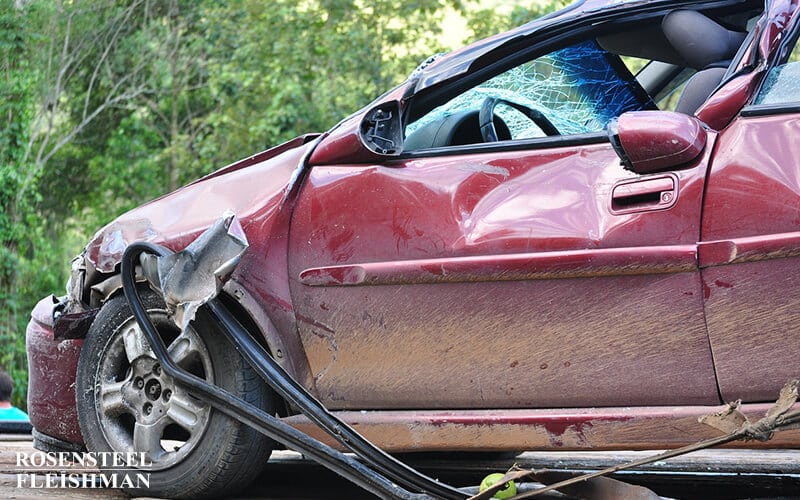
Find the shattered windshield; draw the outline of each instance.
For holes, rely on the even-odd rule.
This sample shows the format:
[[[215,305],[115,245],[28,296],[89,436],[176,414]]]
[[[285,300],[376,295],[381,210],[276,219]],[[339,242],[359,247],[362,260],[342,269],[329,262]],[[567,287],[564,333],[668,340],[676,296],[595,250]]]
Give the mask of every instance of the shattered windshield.
[[[554,52],[523,64],[482,83],[433,110],[407,126],[405,134],[409,135],[429,124],[442,120],[455,113],[480,109],[482,103],[489,97],[500,98],[541,112],[553,124],[560,134],[567,135],[603,131],[610,120],[627,111],[655,108],[652,101],[641,88],[617,56],[607,52],[592,39]],[[512,140],[540,137],[546,135],[535,122],[510,107],[498,106],[495,112],[509,128]]]

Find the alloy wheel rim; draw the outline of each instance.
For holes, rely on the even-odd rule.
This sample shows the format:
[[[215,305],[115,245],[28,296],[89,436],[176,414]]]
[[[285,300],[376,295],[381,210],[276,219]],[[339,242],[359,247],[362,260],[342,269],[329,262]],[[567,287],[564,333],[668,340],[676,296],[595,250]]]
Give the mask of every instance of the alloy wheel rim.
[[[191,395],[164,372],[136,321],[132,317],[118,329],[109,340],[98,364],[95,392],[96,409],[101,431],[113,451],[126,454],[133,453],[139,467],[145,458],[148,470],[162,470],[178,464],[197,446],[209,422],[210,406]],[[211,359],[206,345],[191,326],[182,332],[172,325],[163,311],[150,311],[151,317],[161,333],[172,359],[182,368],[210,383],[214,383]]]

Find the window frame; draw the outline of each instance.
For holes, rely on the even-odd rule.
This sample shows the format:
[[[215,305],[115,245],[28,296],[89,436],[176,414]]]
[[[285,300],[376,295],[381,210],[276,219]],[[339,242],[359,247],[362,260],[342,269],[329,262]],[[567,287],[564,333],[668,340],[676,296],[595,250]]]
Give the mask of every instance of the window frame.
[[[603,22],[599,25],[591,24],[566,32],[561,32],[549,37],[547,33],[537,33],[535,37],[526,41],[524,46],[499,59],[437,86],[427,88],[404,99],[404,104],[401,117],[404,137],[407,123],[417,120],[437,107],[490,79],[517,66],[560,49],[583,41],[595,39],[603,34],[636,27],[641,22],[661,17],[675,7],[666,8],[662,8],[623,19],[616,19]],[[398,160],[499,151],[533,150],[540,149],[578,146],[611,142],[606,131],[560,136],[550,136],[493,143],[482,143],[405,151],[398,155]],[[635,77],[619,55],[611,54],[619,59],[619,63],[633,78],[646,96],[652,98]]]
[[[767,80],[771,72],[776,68],[786,63],[794,50],[800,42],[800,17],[791,20],[793,24],[785,31],[788,35],[780,43],[774,54],[778,54],[769,61],[751,98],[749,103],[744,106],[740,113],[741,117],[750,117],[767,116],[785,114],[800,113],[800,95],[796,101],[784,103],[758,104],[753,104],[757,98],[761,95]]]

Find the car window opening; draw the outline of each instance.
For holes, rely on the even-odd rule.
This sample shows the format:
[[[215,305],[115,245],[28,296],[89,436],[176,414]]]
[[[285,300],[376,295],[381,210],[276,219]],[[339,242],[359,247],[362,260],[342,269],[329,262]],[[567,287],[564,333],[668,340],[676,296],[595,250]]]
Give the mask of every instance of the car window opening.
[[[609,121],[628,111],[660,109],[680,112],[691,115],[706,101],[728,76],[728,68],[736,64],[757,10],[751,7],[748,11],[718,13],[714,16],[691,10],[676,10],[634,29],[614,31],[581,41],[526,62],[491,78],[448,100],[405,126],[405,152],[481,144],[490,142],[551,140],[554,134],[531,116],[541,114],[557,131],[560,137],[603,132]],[[497,100],[492,121],[496,134],[487,136],[479,117],[480,111],[489,98]]]

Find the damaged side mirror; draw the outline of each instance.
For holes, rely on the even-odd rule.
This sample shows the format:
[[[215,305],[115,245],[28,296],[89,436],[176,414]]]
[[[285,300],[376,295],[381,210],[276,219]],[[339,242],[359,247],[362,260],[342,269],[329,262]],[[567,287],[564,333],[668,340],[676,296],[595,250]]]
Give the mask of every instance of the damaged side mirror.
[[[403,128],[399,101],[389,101],[373,107],[364,113],[352,116],[344,121],[323,138],[310,157],[309,163],[313,165],[326,165],[348,163],[382,162],[387,159],[399,156],[403,150]]]
[[[679,113],[666,111],[637,111],[625,113],[608,124],[608,134],[614,149],[626,169],[639,174],[647,174],[682,168],[698,158],[706,147],[707,133],[702,123],[694,117]]]
[[[367,148],[373,152],[383,156],[398,156],[402,151],[403,131],[398,102],[394,101],[376,107],[367,112],[360,126],[360,139]]]

